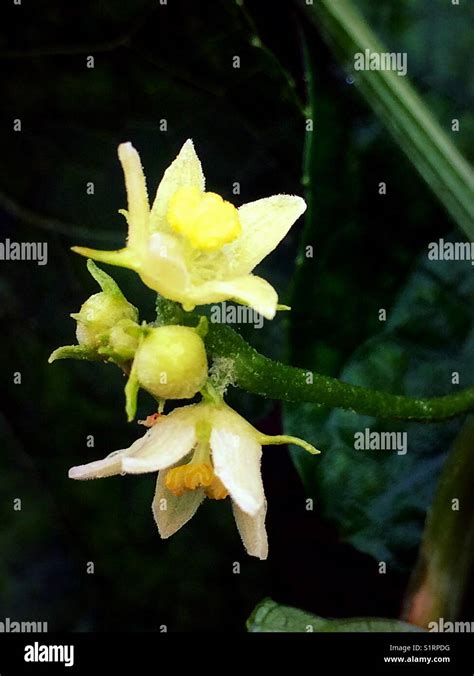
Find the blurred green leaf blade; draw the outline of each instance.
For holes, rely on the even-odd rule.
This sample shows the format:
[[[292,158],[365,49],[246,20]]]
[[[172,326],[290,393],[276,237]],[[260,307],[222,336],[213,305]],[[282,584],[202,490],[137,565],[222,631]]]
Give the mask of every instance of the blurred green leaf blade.
[[[351,632],[405,632],[420,631],[420,629],[407,623],[391,619],[375,618],[349,618],[329,620],[295,608],[278,604],[270,599],[265,599],[255,609],[247,622],[248,631],[254,633],[274,633]]]
[[[474,239],[474,176],[469,164],[457,149],[410,82],[393,70],[354,70],[351,65],[351,71],[364,96],[437,197],[443,204],[459,227],[470,240]],[[389,52],[378,38],[350,0],[325,0],[309,5],[302,0],[301,4],[310,18],[324,33],[345,65],[353,64],[355,54],[369,52],[379,54]]]

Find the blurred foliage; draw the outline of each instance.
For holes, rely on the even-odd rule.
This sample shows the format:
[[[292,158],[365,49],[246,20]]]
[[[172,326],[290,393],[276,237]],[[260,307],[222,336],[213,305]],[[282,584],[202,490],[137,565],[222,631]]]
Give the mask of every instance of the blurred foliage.
[[[338,620],[330,620],[313,615],[295,608],[279,605],[270,599],[266,599],[257,606],[246,623],[248,631],[256,633],[289,632],[304,632],[308,633],[317,632],[409,632],[422,630],[409,624],[395,620],[376,618],[354,618]]]
[[[122,244],[126,225],[116,211],[126,203],[116,146],[131,139],[142,155],[151,196],[161,175],[188,136],[194,139],[210,188],[239,204],[277,192],[301,193],[301,160],[305,138],[306,76],[302,65],[301,39],[306,33],[315,80],[315,143],[309,166],[314,210],[314,228],[306,228],[300,244],[314,245],[313,265],[294,266],[301,223],[260,269],[288,303],[292,282],[295,301],[291,319],[279,317],[260,331],[244,326],[245,335],[260,351],[335,375],[356,347],[379,330],[378,308],[390,307],[420,250],[449,229],[445,213],[358,94],[315,30],[306,24],[295,4],[251,0],[244,7],[229,0],[194,2],[175,0],[164,6],[154,0],[84,2],[70,5],[49,0],[19,5],[3,4],[0,43],[3,87],[0,131],[3,167],[0,194],[2,239],[48,242],[49,264],[1,262],[0,297],[3,348],[0,354],[3,390],[0,426],[5,443],[0,462],[0,617],[48,620],[51,630],[159,629],[164,623],[170,630],[242,630],[251,608],[266,595],[328,615],[396,615],[406,577],[393,571],[379,577],[371,558],[340,542],[338,532],[318,514],[305,511],[305,494],[290,462],[281,449],[266,449],[263,469],[269,504],[270,560],[264,564],[245,556],[227,504],[205,503],[191,523],[169,541],[159,540],[151,513],[154,477],[122,477],[81,484],[67,480],[67,469],[128,445],[143,430],[125,424],[122,374],[112,366],[67,362],[47,366],[47,357],[56,346],[74,342],[74,322],[67,317],[96,289],[82,261],[67,250],[75,244],[112,248]],[[416,0],[402,3],[367,3],[371,21],[388,42],[406,39],[417,78],[435,111],[446,118],[454,108],[464,122],[454,140],[465,149],[473,118],[466,112],[472,91],[429,60],[426,35],[443,49],[450,29],[438,0],[427,10]],[[252,396],[231,392],[231,403],[269,434],[280,431],[278,409]],[[131,272],[114,269],[114,277],[145,320],[152,320],[155,297]],[[453,64],[466,62],[467,21],[457,18],[449,59]],[[430,385],[419,373],[409,386],[417,392]],[[460,338],[457,316],[450,316],[446,330]],[[150,412],[152,401],[141,398],[140,418]],[[387,180],[388,196],[377,196],[378,181]],[[22,119],[22,133],[13,131],[12,119]],[[22,511],[13,511],[13,499],[22,499]],[[235,560],[242,564],[239,576],[231,572]],[[95,574],[85,573],[88,561],[95,562]],[[94,69],[85,67],[89,55],[95,56]],[[87,182],[94,182],[94,195],[86,194]],[[233,183],[240,182],[241,195],[233,195]],[[21,372],[21,385],[14,384],[13,373]],[[240,68],[233,68],[233,56],[240,56]]]
[[[316,69],[317,55],[309,37],[310,55],[306,68],[317,131],[327,146],[307,138],[306,170],[313,217],[306,224],[298,259],[298,270],[293,290],[290,342],[293,363],[393,393],[433,396],[456,390],[451,384],[452,371],[460,371],[463,386],[471,385],[474,354],[472,268],[469,263],[427,262],[427,244],[443,236],[449,221],[436,202],[425,193],[426,188],[372,112],[365,107],[355,111],[350,128],[344,128],[343,117],[334,127],[345,136],[334,145],[327,141],[326,129],[334,129],[333,111],[326,97],[327,85],[324,71]],[[308,495],[315,497],[324,514],[335,520],[342,535],[356,547],[399,568],[412,565],[420,539],[423,522],[446,453],[462,423],[454,421],[433,425],[382,422],[338,410],[330,412],[309,404],[302,406],[286,406],[286,428],[314,439],[325,452],[320,463],[309,463],[297,452],[291,452],[304,479]],[[459,14],[434,3],[428,14],[417,0],[400,4],[397,9],[387,3],[356,3],[390,50],[408,51],[409,74],[424,94],[426,50],[425,41],[413,38],[413,26],[424,27],[417,35],[425,34],[436,25],[444,26],[433,40],[451,65],[468,56],[468,44],[464,39],[443,41],[447,31],[461,32],[460,24],[471,12],[465,7]],[[451,139],[461,151],[466,150],[473,117],[467,112],[473,83],[454,92],[444,76],[428,102],[448,133],[453,116],[462,119],[460,133],[451,133]],[[354,433],[367,428],[378,431],[408,431],[409,453],[404,457],[385,451],[354,452]],[[338,166],[331,191],[327,191],[327,166]],[[379,309],[387,309],[388,321],[380,333]],[[378,182],[387,182],[387,196],[378,196]],[[345,116],[345,97],[337,111]],[[308,246],[313,247],[314,257],[305,256]],[[346,226],[334,228],[334,218]],[[406,274],[409,282],[398,291]],[[436,99],[443,99],[444,106],[436,105]],[[415,253],[424,250],[416,263]]]
[[[318,27],[345,64],[349,81],[355,84],[398,145],[407,156],[468,239],[474,238],[474,213],[473,206],[474,178],[470,166],[451,140],[454,122],[452,117],[449,126],[441,125],[406,76],[408,72],[408,54],[397,46],[397,52],[391,52],[406,61],[397,73],[393,68],[372,69],[367,66],[357,70],[355,55],[387,53],[387,48],[374,33],[352,0],[338,0],[337,4],[329,0],[321,0],[316,4],[301,2],[309,17]]]
[[[326,411],[308,403],[301,405],[287,405],[286,425],[290,432],[317,439],[318,446],[323,452],[320,463],[308,462],[302,453],[291,451],[305,480],[309,496],[316,498],[326,516],[337,521],[340,534],[357,547],[389,565],[406,566],[410,565],[419,542],[426,511],[431,503],[437,479],[446,454],[461,425],[460,419],[433,424],[376,419],[337,409]],[[428,261],[425,252],[392,308],[387,308],[387,321],[382,323],[383,329],[359,347],[339,374],[342,380],[389,392],[414,396],[434,396],[447,394],[474,382],[474,282],[471,262]],[[355,433],[369,431],[407,433],[407,453],[399,456],[396,450],[354,450]],[[461,385],[452,383],[455,372],[459,377]]]

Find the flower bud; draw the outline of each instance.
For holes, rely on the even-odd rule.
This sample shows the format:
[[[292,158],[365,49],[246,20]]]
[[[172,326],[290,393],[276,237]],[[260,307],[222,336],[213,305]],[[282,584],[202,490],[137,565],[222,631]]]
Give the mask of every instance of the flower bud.
[[[111,295],[105,292],[101,292],[91,296],[81,307],[80,312],[72,315],[77,321],[76,336],[79,344],[88,347],[99,347],[101,343],[101,339],[117,324],[122,320],[131,320],[136,322],[138,315],[136,308],[129,303],[123,298]]]
[[[140,386],[158,398],[169,399],[191,398],[200,390],[206,381],[208,365],[204,344],[201,338],[195,330],[191,328],[177,325],[170,325],[150,329],[142,341],[135,354],[133,365],[133,370]]]
[[[79,344],[84,347],[96,349],[109,342],[108,332],[121,321],[138,322],[138,310],[127,301],[115,281],[107,274],[95,265],[94,261],[88,260],[87,266],[90,273],[100,286],[102,291],[91,296],[81,307],[80,312],[71,315],[77,322],[76,336]]]
[[[118,364],[131,360],[138,345],[140,334],[140,328],[138,324],[138,310],[127,301],[115,281],[107,274],[95,265],[93,261],[89,260],[86,265],[90,273],[100,286],[102,291],[93,295],[83,303],[79,312],[69,315],[77,321],[76,335],[78,344],[60,347],[53,351],[49,358],[50,363],[59,359],[84,359],[98,361],[102,360],[114,362]]]
[[[141,329],[139,325],[132,319],[122,319],[109,330],[106,338],[107,344],[99,349],[99,354],[107,355],[114,359],[126,362],[133,359],[137,348],[139,344],[139,340]]]

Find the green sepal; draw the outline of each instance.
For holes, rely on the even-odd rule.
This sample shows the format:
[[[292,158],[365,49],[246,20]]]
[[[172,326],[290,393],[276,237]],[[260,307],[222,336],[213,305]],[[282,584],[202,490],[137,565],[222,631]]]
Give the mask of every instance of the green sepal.
[[[196,333],[203,339],[204,339],[208,332],[209,328],[209,324],[208,320],[206,316],[200,316],[199,321],[196,327],[195,328]]]
[[[87,259],[87,269],[91,275],[99,285],[103,292],[128,302],[120,289],[118,285],[112,277],[98,267],[92,259]]]
[[[63,346],[58,348],[52,352],[48,360],[48,363],[52,363],[55,361],[63,359],[90,360],[93,361],[101,361],[100,357],[97,353],[97,351],[89,347],[78,345],[72,345],[70,346]]]
[[[258,435],[258,440],[261,445],[276,445],[291,444],[299,446],[312,455],[320,454],[321,452],[308,442],[297,437],[286,435],[266,435],[259,432]]]
[[[125,393],[125,408],[128,422],[132,422],[135,418],[137,407],[137,400],[138,392],[140,387],[135,368],[134,369],[133,365],[124,391]]]

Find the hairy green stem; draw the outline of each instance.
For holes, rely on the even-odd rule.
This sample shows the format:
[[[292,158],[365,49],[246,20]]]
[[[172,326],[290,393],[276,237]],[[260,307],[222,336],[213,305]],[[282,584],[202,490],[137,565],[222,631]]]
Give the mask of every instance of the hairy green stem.
[[[326,406],[348,409],[361,414],[384,418],[409,419],[429,422],[448,418],[474,411],[474,387],[462,390],[455,394],[431,398],[419,398],[396,395],[346,383],[334,378],[274,361],[260,354],[232,329],[224,325],[210,324],[208,333],[205,340],[209,354],[214,358],[221,358],[232,361],[232,369],[233,384],[246,391],[265,397],[279,400],[313,402]]]

